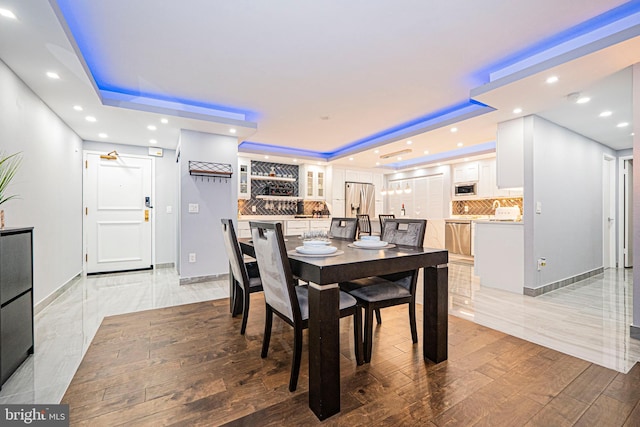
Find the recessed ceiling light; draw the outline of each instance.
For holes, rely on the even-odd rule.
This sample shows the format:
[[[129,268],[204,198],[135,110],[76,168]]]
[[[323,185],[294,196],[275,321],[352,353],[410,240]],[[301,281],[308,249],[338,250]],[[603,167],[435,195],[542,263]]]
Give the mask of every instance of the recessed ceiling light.
[[[355,159],[352,157],[350,157],[349,160],[352,161]]]
[[[298,160],[297,159],[293,159],[293,162],[297,162]]]
[[[635,134],[633,131],[630,135],[630,136],[634,136]]]
[[[464,144],[462,142],[458,142],[457,145],[458,147],[462,147]]]
[[[160,120],[162,124],[167,124],[169,122],[167,118],[161,118],[161,120]]]
[[[438,163],[435,165],[440,166],[441,166],[441,163]]]
[[[429,152],[430,151],[426,150],[425,149],[424,154],[429,154]]]
[[[149,130],[154,131],[158,128],[154,125],[151,125],[147,126],[148,131]]]
[[[612,112],[610,111],[604,111],[599,114],[599,117],[608,117],[612,115]]]
[[[46,73],[47,77],[51,78],[52,79],[60,79],[60,76],[56,73],[51,71]]]
[[[234,134],[236,133],[236,129],[235,128],[231,128],[230,130],[229,128],[229,132],[233,134]]]
[[[409,145],[413,144],[412,143],[411,139],[410,141],[409,139],[406,143]]]
[[[318,160],[317,165],[321,165],[321,162],[319,161]]]
[[[380,153],[378,152],[380,151],[376,149],[374,152],[376,154]]]
[[[520,108],[515,108],[513,111],[514,114],[518,114],[522,113],[523,110]]]
[[[267,155],[264,156],[265,159],[269,159],[269,156]]]
[[[467,162],[469,161],[469,158],[464,158],[464,161]]]
[[[459,130],[458,129],[457,127],[453,127],[449,130],[453,133],[455,133]]]
[[[402,160],[402,158],[403,157],[399,156],[397,158],[398,161]]]
[[[148,141],[152,144],[157,144],[157,140],[155,139],[151,139]]]
[[[589,102],[590,101],[590,97],[584,96],[580,96],[576,101],[577,104],[584,104]]]
[[[97,121],[95,117],[91,116],[86,116],[85,119],[90,122],[95,122]]]
[[[0,9],[0,16],[2,16],[11,19],[17,19],[16,15],[11,11],[7,9]]]
[[[375,165],[378,166],[380,165],[380,162],[376,162]]]
[[[616,127],[621,128],[626,127],[630,124],[627,122],[621,122],[616,125]]]
[[[551,84],[555,83],[559,80],[557,76],[551,76],[546,79],[546,83]]]
[[[76,111],[83,111],[83,107],[79,105],[76,105],[72,108]]]
[[[109,136],[105,133],[100,133],[97,135],[101,138],[106,138]]]

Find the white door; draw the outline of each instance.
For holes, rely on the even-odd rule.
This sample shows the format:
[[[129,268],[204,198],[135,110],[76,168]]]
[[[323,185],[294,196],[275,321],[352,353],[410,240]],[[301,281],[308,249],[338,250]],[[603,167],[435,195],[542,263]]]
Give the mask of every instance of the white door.
[[[633,267],[633,184],[633,159],[624,160],[624,206],[623,210],[624,216],[624,228],[623,235],[624,249],[623,247],[624,258],[623,267]]]
[[[95,273],[149,268],[152,264],[152,222],[151,207],[152,185],[152,159],[142,157],[119,155],[111,159],[97,153],[85,153],[85,178],[83,187],[85,210],[86,268],[87,273]]]
[[[603,268],[616,268],[615,251],[615,166],[613,157],[605,156],[603,162]]]

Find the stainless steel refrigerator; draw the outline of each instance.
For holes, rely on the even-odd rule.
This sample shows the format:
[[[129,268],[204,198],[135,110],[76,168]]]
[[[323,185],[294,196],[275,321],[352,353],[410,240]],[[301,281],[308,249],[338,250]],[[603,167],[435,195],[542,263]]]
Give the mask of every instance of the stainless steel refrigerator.
[[[345,217],[356,217],[357,214],[368,214],[371,218],[375,218],[375,186],[372,184],[352,182],[345,182]]]

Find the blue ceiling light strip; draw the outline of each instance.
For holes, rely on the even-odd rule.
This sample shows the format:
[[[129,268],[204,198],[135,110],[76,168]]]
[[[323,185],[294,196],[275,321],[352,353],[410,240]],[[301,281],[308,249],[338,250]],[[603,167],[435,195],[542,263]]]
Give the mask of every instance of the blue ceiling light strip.
[[[248,141],[243,141],[238,147],[238,152],[272,155],[280,155],[288,157],[294,157],[323,160],[325,161],[330,158],[330,154],[309,150],[299,149],[281,146],[260,143]]]
[[[125,97],[137,98],[135,110],[155,112],[159,101],[176,104],[182,104],[182,108],[177,110],[194,112],[209,117],[207,121],[213,121],[217,115],[225,119],[232,118],[236,120],[247,121],[256,121],[259,115],[254,112],[232,107],[217,105],[140,91],[133,89],[120,87],[110,83],[106,75],[108,64],[103,63],[96,50],[90,47],[90,38],[87,33],[83,32],[82,17],[77,15],[77,9],[73,7],[73,0],[49,0],[66,32],[73,46],[77,48],[77,53],[84,63],[86,71],[100,95],[106,105],[113,105],[114,99],[119,98],[115,94],[120,94]],[[106,94],[107,98],[102,98]],[[258,127],[254,125],[249,127]]]
[[[418,166],[422,166],[446,160],[460,159],[469,156],[475,156],[494,152],[496,148],[496,142],[494,141],[484,143],[470,146],[446,152],[438,153],[404,161],[387,164],[384,165],[384,168],[392,168],[398,170]]]

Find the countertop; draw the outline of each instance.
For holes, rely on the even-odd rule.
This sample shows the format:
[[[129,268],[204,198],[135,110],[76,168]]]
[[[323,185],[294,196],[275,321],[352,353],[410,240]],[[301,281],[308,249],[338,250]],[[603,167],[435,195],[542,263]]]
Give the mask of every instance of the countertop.
[[[297,221],[320,220],[329,220],[332,218],[330,217],[315,218],[311,217],[299,218],[295,218],[294,215],[240,215],[237,219],[241,221],[262,220],[272,221],[276,220]]]

